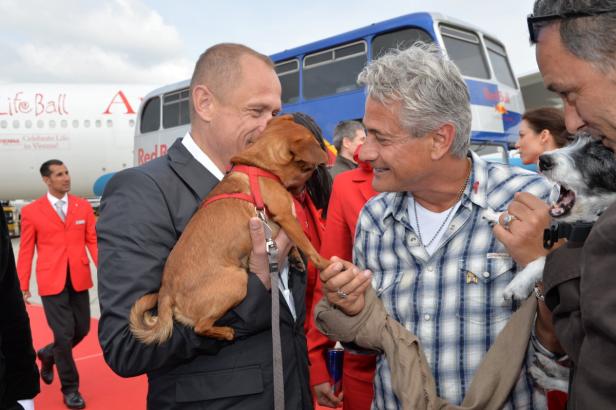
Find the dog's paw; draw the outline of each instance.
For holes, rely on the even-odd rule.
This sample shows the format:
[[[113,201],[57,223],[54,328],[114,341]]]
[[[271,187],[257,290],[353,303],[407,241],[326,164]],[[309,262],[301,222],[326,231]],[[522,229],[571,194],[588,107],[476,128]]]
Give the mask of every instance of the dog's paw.
[[[520,281],[515,281],[515,277],[514,280],[509,283],[503,292],[503,298],[508,301],[517,300],[517,301],[526,299],[529,296],[533,289],[533,284],[529,285]]]
[[[496,225],[499,221],[499,218],[501,214],[501,212],[497,212],[490,208],[486,208],[481,217],[485,220],[492,226]]]

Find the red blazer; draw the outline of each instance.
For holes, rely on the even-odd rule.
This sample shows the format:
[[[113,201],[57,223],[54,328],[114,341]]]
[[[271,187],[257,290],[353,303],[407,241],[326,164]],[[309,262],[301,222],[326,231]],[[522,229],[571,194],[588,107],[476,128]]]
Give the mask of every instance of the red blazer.
[[[337,256],[345,260],[352,261],[352,251],[356,225],[359,214],[363,206],[369,199],[377,194],[372,187],[372,171],[364,168],[365,166],[360,164],[358,168],[338,174],[334,180],[332,191],[328,208],[328,215],[325,232],[320,251],[322,256],[326,258]]]
[[[356,225],[361,209],[370,198],[378,193],[372,189],[372,179],[373,175],[369,165],[360,162],[358,168],[338,174],[335,178],[328,208],[328,215],[320,251],[321,255],[326,258],[336,256],[352,262],[352,252]],[[344,410],[370,409],[373,396],[373,389],[372,385],[375,366],[375,355],[358,355],[345,352],[343,370]],[[313,333],[318,333],[317,329],[311,329],[308,334],[309,348],[309,356],[311,363],[322,349],[317,349],[318,346],[311,346],[310,342],[314,337]],[[321,280],[317,282],[314,293],[314,305],[322,298]]]
[[[68,195],[68,209],[65,222],[63,222],[48,200],[47,194],[32,203],[24,207],[21,212],[21,224],[22,232],[17,267],[20,284],[22,291],[28,290],[32,268],[32,261],[35,245],[37,252],[36,273],[39,296],[46,296],[59,294],[65,287],[67,272],[67,266],[70,266],[70,275],[73,288],[77,291],[82,291],[93,287],[90,269],[90,263],[86,251],[86,246],[96,266],[98,262],[94,212],[88,201],[72,195]]]
[[[371,185],[372,179],[372,173],[369,168],[360,164],[358,168],[338,174],[334,180],[328,208],[328,215],[326,223],[325,232],[322,236],[320,252],[322,256],[328,259],[335,255],[343,259],[351,261],[354,236],[356,223],[361,209],[367,200],[376,194]],[[311,384],[314,385],[328,381],[328,375],[323,354],[327,348],[333,346],[333,342],[328,341],[316,328],[312,327],[307,332],[309,355],[311,366]],[[312,297],[313,301],[312,305],[316,305],[322,296],[321,282],[317,281]]]
[[[309,353],[310,367],[310,385],[312,386],[329,381],[327,370],[325,354],[327,348],[333,346],[327,337],[316,330],[313,317],[314,302],[318,302],[321,298],[315,299],[314,296],[316,289],[320,282],[319,277],[319,272],[310,261],[308,261],[307,270],[306,301],[306,319],[304,325],[304,330],[306,334]],[[297,218],[305,233],[310,240],[315,249],[320,249],[322,239],[325,228],[325,224],[322,219],[320,210],[317,210],[310,197],[305,193],[294,199]]]

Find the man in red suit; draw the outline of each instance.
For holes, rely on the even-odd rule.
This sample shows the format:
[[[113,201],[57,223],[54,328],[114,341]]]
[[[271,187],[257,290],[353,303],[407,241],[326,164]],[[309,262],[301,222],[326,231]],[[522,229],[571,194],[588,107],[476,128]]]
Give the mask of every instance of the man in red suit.
[[[57,365],[66,407],[73,409],[85,408],[85,403],[79,391],[79,377],[71,350],[88,334],[90,322],[90,311],[88,289],[92,287],[90,264],[85,248],[97,265],[97,250],[94,212],[88,201],[69,194],[71,180],[66,166],[60,160],[50,160],[42,164],[40,171],[43,180],[48,188],[48,193],[22,209],[22,235],[17,268],[22,292],[27,303],[30,296],[29,286],[34,247],[37,251],[36,273],[38,289],[48,323],[54,334],[54,342],[39,350],[37,354],[42,364],[40,378],[49,385],[53,379],[53,365]]]

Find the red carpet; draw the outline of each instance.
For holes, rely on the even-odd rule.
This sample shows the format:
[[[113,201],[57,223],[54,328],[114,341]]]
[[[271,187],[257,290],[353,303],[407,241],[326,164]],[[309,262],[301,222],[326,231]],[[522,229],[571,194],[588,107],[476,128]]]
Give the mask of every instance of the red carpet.
[[[135,410],[146,409],[145,400],[147,392],[147,380],[146,376],[131,378],[122,378],[113,373],[104,360],[97,336],[98,330],[98,321],[92,318],[90,332],[82,342],[72,351],[80,374],[80,391],[86,402],[86,408],[92,410]],[[28,305],[27,309],[29,313],[35,349],[39,349],[53,341],[52,333],[47,324],[42,306],[38,305]],[[48,386],[41,381],[41,392],[35,399],[36,410],[66,410],[62,398],[58,376],[56,371],[53,383]],[[40,361],[36,363],[40,366]]]

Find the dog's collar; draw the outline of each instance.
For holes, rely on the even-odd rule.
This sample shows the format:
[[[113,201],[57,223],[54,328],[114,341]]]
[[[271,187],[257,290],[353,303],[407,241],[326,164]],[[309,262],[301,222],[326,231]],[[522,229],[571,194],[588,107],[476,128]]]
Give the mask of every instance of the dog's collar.
[[[248,175],[251,194],[241,193],[224,193],[206,199],[201,206],[204,207],[211,203],[221,199],[232,198],[244,200],[255,204],[258,212],[263,212],[265,209],[265,205],[263,200],[258,182],[258,177],[263,177],[271,179],[281,183],[280,178],[274,174],[261,168],[253,166],[237,164],[229,172],[240,172]]]
[[[577,221],[573,223],[565,223],[553,224],[549,229],[545,229],[544,232],[543,245],[545,249],[551,249],[558,240],[562,238],[567,238],[569,247],[579,247],[583,245],[591,230],[594,224],[595,223]]]

